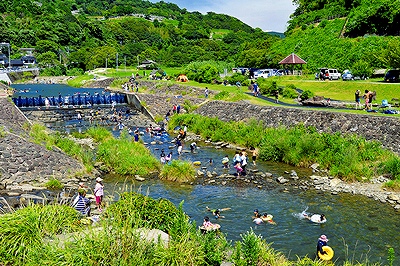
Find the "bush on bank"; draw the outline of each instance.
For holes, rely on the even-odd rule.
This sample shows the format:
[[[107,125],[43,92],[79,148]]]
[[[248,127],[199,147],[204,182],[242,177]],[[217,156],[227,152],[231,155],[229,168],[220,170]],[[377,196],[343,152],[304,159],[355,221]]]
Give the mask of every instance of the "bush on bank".
[[[171,164],[164,164],[160,174],[160,179],[164,180],[182,182],[189,182],[194,180],[195,178],[195,170],[191,162],[176,160],[172,160]]]
[[[183,114],[178,116],[172,116],[168,126],[172,128],[176,126],[186,124],[190,131],[212,141],[224,141],[247,147],[259,147],[260,151],[259,156],[261,160],[268,160],[280,162],[302,167],[308,167],[314,163],[319,163],[322,168],[328,169],[330,174],[347,181],[362,181],[367,180],[379,174],[391,175],[396,184],[400,181],[400,157],[389,151],[383,149],[381,143],[374,141],[368,141],[364,138],[355,135],[335,133],[336,134],[320,133],[313,127],[307,127],[300,125],[290,128],[281,127],[275,128],[265,128],[260,121],[251,120],[247,122],[224,122],[215,117],[211,118],[193,114]]]
[[[115,173],[122,175],[148,175],[152,172],[157,171],[160,167],[160,163],[143,144],[133,141],[125,131],[118,139],[112,138],[107,138],[98,145],[96,156],[96,160],[101,161],[111,168],[112,168]]]

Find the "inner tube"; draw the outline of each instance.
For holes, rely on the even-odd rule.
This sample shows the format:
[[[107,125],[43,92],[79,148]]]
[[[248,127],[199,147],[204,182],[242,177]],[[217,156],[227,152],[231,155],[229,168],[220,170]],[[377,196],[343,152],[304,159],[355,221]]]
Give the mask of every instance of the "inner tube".
[[[222,162],[224,164],[229,162],[229,159],[223,159]]]
[[[315,214],[310,217],[310,221],[314,222],[315,223],[319,223],[321,224],[326,222],[327,220],[325,219],[321,221],[320,219],[321,215],[319,214]]]
[[[332,248],[328,246],[324,246],[323,245],[322,250],[327,253],[325,254],[321,254],[319,251],[318,254],[319,258],[323,260],[331,260],[333,258],[334,254],[334,252]]]
[[[194,160],[193,165],[197,166],[201,165],[201,162],[199,161],[195,161]]]
[[[218,224],[213,224],[213,225],[208,227],[200,226],[200,229],[204,231],[213,231],[218,230],[220,229],[220,225]]]

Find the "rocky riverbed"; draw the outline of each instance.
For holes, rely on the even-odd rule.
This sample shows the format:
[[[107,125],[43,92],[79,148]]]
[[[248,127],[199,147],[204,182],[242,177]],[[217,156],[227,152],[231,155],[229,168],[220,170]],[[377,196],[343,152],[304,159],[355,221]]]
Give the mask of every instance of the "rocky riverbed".
[[[252,186],[261,189],[281,188],[284,191],[288,192],[292,190],[304,190],[315,189],[327,193],[335,194],[344,193],[350,193],[356,195],[362,195],[392,206],[397,210],[400,210],[400,192],[388,191],[382,187],[385,182],[389,181],[386,177],[382,176],[374,178],[369,182],[358,182],[348,183],[334,177],[328,175],[328,171],[324,169],[320,169],[318,163],[311,166],[313,174],[310,176],[299,176],[294,170],[285,172],[285,175],[276,176],[271,173],[263,172],[249,166],[246,176],[238,176],[226,173],[219,174],[214,171],[207,170],[207,167],[201,167],[197,172],[197,180],[191,184],[234,186]],[[188,142],[195,141],[204,141],[209,143],[218,149],[225,148],[240,150],[246,150],[245,148],[236,146],[229,143],[219,142],[210,142],[201,138],[200,136],[189,134],[186,141]]]

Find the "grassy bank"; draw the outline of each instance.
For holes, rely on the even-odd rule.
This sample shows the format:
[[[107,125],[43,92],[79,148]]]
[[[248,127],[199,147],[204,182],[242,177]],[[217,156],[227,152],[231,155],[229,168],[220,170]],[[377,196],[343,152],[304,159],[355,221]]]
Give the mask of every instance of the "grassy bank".
[[[92,150],[86,146],[77,144],[73,139],[59,133],[53,133],[47,132],[44,126],[34,124],[31,129],[30,134],[34,141],[39,144],[46,146],[50,151],[55,147],[59,148],[69,155],[82,162],[85,166],[88,173],[92,171],[96,162],[100,162],[104,165],[102,170],[108,171],[125,176],[132,176],[137,175],[148,176],[156,173],[160,173],[160,178],[171,181],[182,182],[187,182],[195,180],[195,171],[194,167],[191,163],[177,160],[173,160],[170,165],[162,165],[141,142],[134,142],[128,131],[123,131],[119,138],[114,138],[111,132],[105,128],[99,127],[94,127],[90,128],[84,133],[73,133],[73,136],[80,139],[87,138],[93,139],[96,144],[96,149]]]
[[[13,213],[0,216],[0,237],[2,241],[0,248],[0,264],[5,265],[180,265],[219,265],[224,261],[230,261],[236,265],[303,266],[335,265],[331,263],[313,260],[307,257],[299,258],[295,261],[289,261],[280,253],[276,251],[263,239],[251,230],[242,235],[240,240],[230,245],[221,232],[210,232],[203,235],[195,223],[190,222],[189,217],[182,211],[182,204],[177,208],[170,201],[163,199],[156,200],[136,193],[123,193],[118,201],[108,207],[98,223],[93,225],[85,225],[75,210],[68,206],[55,205],[39,206],[29,206]],[[169,234],[169,245],[164,245],[146,241],[139,235],[143,227],[150,229],[159,229]],[[353,265],[364,266],[380,265],[378,264],[345,262],[339,265],[349,266]],[[389,262],[394,263],[393,253]]]
[[[233,143],[247,147],[259,147],[260,151],[259,155],[260,159],[281,162],[302,167],[308,167],[314,163],[319,163],[322,168],[329,170],[330,175],[335,176],[347,181],[364,181],[381,174],[389,175],[393,180],[391,187],[395,188],[400,181],[400,158],[391,152],[382,148],[380,142],[367,141],[363,138],[353,135],[318,133],[316,129],[312,127],[297,126],[289,129],[283,127],[277,128],[265,128],[261,122],[252,120],[248,123],[240,122],[223,122],[216,118],[211,118],[190,114],[172,116],[169,126],[172,128],[185,123],[192,132],[212,141],[221,141]]]

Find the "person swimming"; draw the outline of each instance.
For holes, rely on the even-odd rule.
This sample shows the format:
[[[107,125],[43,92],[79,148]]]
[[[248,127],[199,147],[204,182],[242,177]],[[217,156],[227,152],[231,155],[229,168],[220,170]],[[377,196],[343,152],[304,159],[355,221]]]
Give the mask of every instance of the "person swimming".
[[[217,219],[221,218],[225,218],[225,216],[221,216],[223,215],[219,214],[223,211],[229,210],[232,208],[228,208],[214,209],[210,209],[207,205],[206,207],[207,211],[208,211],[212,212],[213,216]]]
[[[264,222],[268,222],[270,224],[277,224],[271,219],[273,219],[273,215],[265,213],[261,216],[261,218],[263,221]]]
[[[327,220],[325,215],[323,214],[314,214],[310,216],[307,213],[303,212],[303,214],[304,218],[305,218],[315,223],[325,223]]]
[[[260,214],[258,212],[256,216],[253,220],[253,222],[257,225],[261,225],[263,223],[263,219],[262,219]]]

